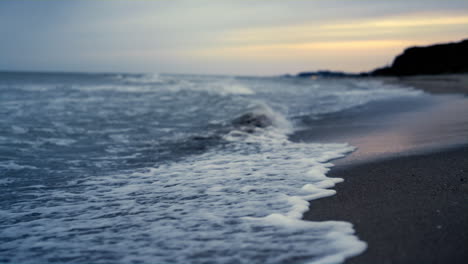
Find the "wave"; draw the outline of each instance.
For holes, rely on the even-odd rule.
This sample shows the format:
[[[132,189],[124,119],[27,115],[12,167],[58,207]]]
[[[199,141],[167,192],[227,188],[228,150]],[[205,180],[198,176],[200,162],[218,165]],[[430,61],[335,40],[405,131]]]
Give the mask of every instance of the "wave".
[[[155,73],[150,73],[146,74],[120,74],[114,77],[116,79],[126,84],[160,84],[165,83],[168,81],[159,74]]]
[[[222,138],[227,142],[177,161],[137,170],[83,178],[69,182],[71,188],[80,188],[75,193],[41,188],[27,191],[36,198],[30,201],[28,213],[39,218],[6,227],[0,233],[8,242],[1,246],[9,248],[20,248],[22,241],[13,238],[27,235],[33,245],[47,237],[48,243],[42,243],[42,260],[62,257],[65,252],[53,250],[59,248],[66,249],[79,256],[78,262],[100,263],[110,255],[118,258],[120,263],[141,262],[164,263],[230,263],[234,260],[251,263],[276,263],[307,262],[323,264],[340,262],[365,250],[366,244],[357,238],[350,223],[333,221],[323,222],[302,221],[302,215],[309,207],[309,201],[336,194],[331,188],[343,179],[330,178],[325,175],[332,166],[329,160],[341,157],[355,149],[347,144],[314,144],[289,142],[288,135],[294,128],[286,117],[265,103],[256,102],[243,113],[232,119],[229,125],[230,129]],[[27,262],[35,258],[34,253],[24,246],[22,251],[8,251],[6,257],[15,262]],[[88,249],[102,247],[100,240],[69,240],[69,236],[86,237],[89,233],[102,238],[113,245],[86,255],[80,254]],[[132,234],[131,246],[120,236],[124,231]],[[52,195],[57,206],[50,206],[48,202]],[[102,232],[115,227],[119,232]],[[206,138],[193,138],[204,142]]]
[[[256,93],[247,86],[237,82],[234,78],[228,77],[216,77],[184,76],[149,74],[127,74],[114,76],[117,82],[113,84],[106,83],[97,85],[75,85],[71,88],[87,92],[100,91],[110,91],[132,93],[167,92],[176,93],[186,91],[190,91],[223,96],[236,95],[252,95]]]
[[[284,133],[288,133],[292,131],[292,124],[288,121],[286,117],[280,113],[275,111],[265,103],[258,103],[247,111],[243,114],[236,118],[232,121],[232,125],[237,129],[245,132],[252,133],[259,129],[265,128],[272,127],[281,131]]]
[[[206,77],[201,80],[198,79],[201,77],[195,76],[189,76],[174,83],[169,87],[173,91],[179,91],[186,90],[184,91],[206,92],[206,93],[224,96],[235,95],[252,95],[256,93],[247,86],[238,82],[234,78],[228,77],[214,77],[210,78]]]
[[[0,168],[2,168],[8,170],[15,170],[32,169],[38,169],[37,167],[29,165],[22,165],[15,163],[15,161],[10,160],[8,161],[1,161],[0,164]]]
[[[350,223],[333,221],[323,222],[302,221],[302,215],[309,207],[309,201],[336,194],[332,187],[343,179],[326,177],[332,165],[330,161],[353,151],[354,147],[344,144],[323,144],[292,142],[288,137],[297,128],[288,118],[300,112],[311,115],[335,110],[334,106],[347,107],[380,97],[380,93],[342,89],[333,83],[328,87],[302,87],[275,80],[245,80],[238,78],[182,76],[148,76],[130,75],[110,83],[82,83],[76,98],[65,96],[58,101],[47,101],[62,107],[74,103],[76,108],[63,108],[83,119],[67,125],[81,129],[81,124],[103,122],[93,132],[91,141],[69,140],[71,136],[85,133],[77,131],[65,132],[65,127],[46,133],[47,140],[39,140],[38,148],[81,154],[65,161],[76,167],[78,176],[62,181],[60,187],[25,189],[17,194],[35,198],[9,206],[5,213],[14,224],[5,226],[0,232],[5,241],[0,247],[4,252],[3,257],[11,262],[26,263],[39,259],[36,251],[30,249],[41,242],[40,261],[70,256],[70,262],[99,263],[112,258],[118,263],[142,262],[155,263],[270,263],[337,263],[366,249],[366,244],[357,238]],[[18,163],[0,163],[0,167],[13,174],[32,169]],[[42,156],[59,175],[68,174],[55,168],[59,154],[47,156],[47,151]],[[18,139],[30,133],[21,127],[12,127],[11,132]],[[79,149],[93,144],[102,144],[102,153]],[[90,248],[96,249],[90,254],[82,254]],[[153,94],[142,96],[137,92],[147,92]],[[389,95],[382,89],[381,98]],[[121,94],[106,91],[126,92]]]

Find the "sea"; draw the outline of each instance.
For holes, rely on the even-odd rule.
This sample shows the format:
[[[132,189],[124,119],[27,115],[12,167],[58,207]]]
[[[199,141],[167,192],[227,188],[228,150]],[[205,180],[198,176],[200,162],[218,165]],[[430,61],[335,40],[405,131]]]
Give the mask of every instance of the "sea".
[[[421,96],[422,92],[372,79],[352,78],[317,78],[213,76],[158,74],[64,73],[1,72],[0,81],[0,263],[156,263],[314,263],[318,264],[339,263],[366,250],[367,244],[359,239],[351,223],[340,221],[311,222],[303,220],[301,215],[309,209],[309,202],[336,194],[332,187],[344,179],[326,177],[334,160],[355,151],[355,147],[343,142],[325,143],[312,140],[290,139],[296,132],[309,128],[311,120],[323,120],[334,114],[347,112],[367,104],[398,98],[411,98]]]

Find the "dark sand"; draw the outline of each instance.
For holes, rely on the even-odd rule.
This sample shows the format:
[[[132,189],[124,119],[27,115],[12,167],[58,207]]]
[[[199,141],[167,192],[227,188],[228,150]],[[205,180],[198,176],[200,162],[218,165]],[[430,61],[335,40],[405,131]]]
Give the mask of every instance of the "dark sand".
[[[337,166],[332,169],[328,176],[344,178],[345,182],[336,187],[337,195],[311,202],[310,211],[304,215],[304,219],[313,221],[342,220],[354,224],[357,236],[368,244],[368,248],[362,255],[349,259],[345,263],[377,264],[396,263],[468,263],[468,99],[461,96],[438,96],[432,96],[420,101],[392,101],[373,105],[321,121],[311,121],[311,128],[297,133],[291,138],[298,141],[347,142],[359,148],[357,151],[343,159],[334,161]],[[455,81],[449,76],[431,76],[409,77],[419,85],[411,85],[416,88],[424,88],[425,92],[436,93],[442,88],[443,93],[468,94],[461,87],[467,83],[457,81],[467,76],[457,76]]]
[[[331,170],[328,176],[345,178],[345,182],[336,187],[337,195],[311,202],[310,211],[304,215],[304,219],[315,221],[341,220],[353,223],[358,237],[368,243],[368,248],[362,255],[349,259],[346,263],[376,264],[393,263],[468,263],[468,145],[454,150],[447,150],[431,154],[403,157],[353,166],[340,166]]]

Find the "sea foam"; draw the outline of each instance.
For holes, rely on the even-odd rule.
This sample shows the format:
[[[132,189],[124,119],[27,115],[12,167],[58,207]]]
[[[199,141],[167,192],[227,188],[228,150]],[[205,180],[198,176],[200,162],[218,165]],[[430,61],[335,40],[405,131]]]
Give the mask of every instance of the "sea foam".
[[[333,160],[353,151],[354,147],[344,144],[327,144],[289,141],[288,135],[304,125],[301,118],[326,118],[326,114],[346,111],[373,101],[402,96],[417,96],[418,92],[387,86],[379,82],[348,80],[300,80],[293,78],[249,78],[179,75],[107,75],[54,74],[30,80],[20,74],[1,97],[0,114],[4,123],[0,140],[4,158],[0,163],[1,181],[0,234],[2,258],[13,263],[59,262],[98,263],[338,263],[365,250],[366,244],[355,235],[351,223],[333,221],[319,222],[302,221],[302,216],[312,200],[334,195],[333,185],[343,180],[326,176]]]
[[[333,195],[335,191],[328,189],[343,179],[329,178],[325,175],[332,165],[327,160],[340,157],[355,149],[347,144],[310,144],[289,142],[287,134],[291,126],[285,117],[262,104],[251,110],[255,115],[271,119],[272,125],[246,132],[245,128],[236,128],[224,137],[231,143],[213,149],[200,155],[191,156],[182,161],[122,174],[90,178],[79,182],[82,191],[76,192],[31,190],[37,198],[27,205],[29,213],[42,216],[34,220],[21,222],[3,229],[0,234],[5,238],[27,235],[26,241],[13,239],[3,244],[4,248],[19,248],[20,254],[9,257],[16,262],[28,263],[33,258],[30,252],[21,250],[20,243],[39,244],[44,251],[44,260],[66,254],[57,248],[75,249],[66,253],[77,257],[90,246],[90,240],[63,240],[64,236],[78,235],[84,239],[89,233],[113,245],[111,251],[125,263],[137,261],[163,263],[231,263],[234,259],[253,263],[284,263],[291,262],[301,256],[301,262],[320,263],[337,263],[364,250],[367,245],[355,236],[351,224],[343,222],[310,222],[301,220],[304,212],[308,209],[310,200]],[[102,253],[96,243],[96,251],[91,255],[76,259],[87,262],[101,263],[109,248],[104,246]],[[118,230],[123,228],[128,230],[127,236],[146,238],[142,240],[135,240],[133,245],[122,244]],[[70,204],[50,203],[46,206],[42,201],[52,197],[59,201],[64,199],[78,201]],[[152,251],[140,252],[141,247],[150,247]],[[40,242],[44,236],[49,237],[47,243]],[[128,229],[126,225],[134,225],[138,227]],[[243,137],[232,137],[237,132]],[[102,233],[97,230],[109,230]]]

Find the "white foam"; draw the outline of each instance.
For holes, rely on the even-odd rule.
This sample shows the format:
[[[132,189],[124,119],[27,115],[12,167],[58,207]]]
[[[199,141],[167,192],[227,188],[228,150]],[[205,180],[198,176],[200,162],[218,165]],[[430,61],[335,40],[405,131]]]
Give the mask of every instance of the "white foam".
[[[224,96],[233,95],[251,95],[255,94],[254,90],[250,89],[245,83],[241,83],[230,77],[226,78],[216,77],[218,78],[207,79],[210,81],[205,81],[201,86],[198,79],[198,78],[193,79],[189,78],[181,80],[175,83],[170,87],[171,91],[176,92],[184,90],[203,92]]]
[[[223,95],[233,94],[246,95],[250,95],[254,94],[254,91],[247,87],[239,84],[223,84],[218,87],[214,87],[215,90],[214,91]]]
[[[101,92],[110,91],[128,93],[147,93],[152,92],[156,89],[155,88],[151,86],[139,85],[116,85],[103,84],[99,85],[76,85],[71,88],[76,89],[83,92]]]
[[[71,88],[86,92],[102,92],[109,91],[129,93],[171,92],[176,93],[184,91],[202,92],[224,96],[235,95],[252,95],[256,93],[247,86],[229,77],[225,78],[217,77],[213,78],[194,76],[189,76],[184,78],[171,76],[172,75],[146,74],[147,75],[135,76],[117,76],[116,78],[122,81],[121,83],[113,84],[85,85],[75,85]],[[172,99],[172,97],[166,95],[162,98]]]
[[[26,128],[21,127],[16,125],[12,125],[14,126],[11,126],[11,128],[15,134],[24,134],[28,132],[29,130]]]
[[[46,138],[48,139],[44,139],[41,141],[53,144],[60,146],[69,146],[77,142],[73,139],[59,138]]]
[[[288,134],[292,132],[293,130],[293,126],[285,116],[279,112],[275,111],[269,106],[265,103],[257,101],[254,107],[253,112],[254,114],[259,115],[264,115],[268,117],[272,122],[275,128],[280,130],[281,134]]]
[[[115,78],[124,82],[138,84],[154,84],[165,83],[166,79],[162,76],[160,74],[154,73],[146,73],[148,74],[134,75],[117,75]]]
[[[41,244],[41,261],[68,255],[76,262],[97,263],[111,255],[119,263],[141,262],[146,263],[228,263],[233,261],[267,263],[338,263],[363,251],[367,245],[356,237],[351,224],[343,222],[310,222],[300,219],[309,206],[309,201],[335,194],[332,186],[344,180],[325,176],[332,166],[329,161],[355,149],[347,144],[311,144],[290,142],[287,135],[295,129],[286,116],[307,115],[313,118],[318,114],[340,111],[372,101],[404,95],[414,96],[421,93],[394,87],[383,87],[381,82],[336,81],[296,84],[296,80],[278,81],[215,77],[168,77],[164,75],[146,79],[130,80],[102,85],[73,85],[75,97],[62,97],[32,104],[39,107],[46,104],[47,114],[58,113],[51,128],[29,125],[39,135],[53,135],[48,139],[26,137],[27,129],[10,121],[6,126],[16,137],[0,137],[2,143],[40,146],[46,143],[62,146],[59,151],[79,149],[82,135],[97,136],[101,156],[86,157],[86,150],[64,161],[70,171],[84,171],[82,175],[69,181],[56,177],[58,188],[26,186],[18,193],[35,199],[24,199],[10,205],[7,212],[0,212],[6,224],[0,232],[5,241],[0,247],[12,263],[27,263],[38,258],[32,247]],[[175,142],[183,144],[192,136],[207,132],[219,135],[209,129],[228,128],[233,119],[246,112],[265,117],[272,122],[270,127],[236,128],[223,137],[228,141],[214,146],[208,143],[202,155],[196,150],[187,157],[159,146]],[[64,110],[78,110],[88,120],[102,120],[102,130],[79,131],[81,122],[62,124]],[[7,109],[17,109],[18,117],[31,116],[23,101],[9,101]],[[35,168],[19,161],[0,162],[1,169],[16,170]],[[134,161],[145,166],[166,152],[171,159],[159,161],[154,167],[135,169]],[[124,115],[118,124],[109,122],[112,112]],[[113,94],[106,91],[124,92],[129,94]],[[128,168],[125,172],[109,168]],[[0,184],[8,185],[10,180],[2,180]],[[114,95],[113,100],[106,100],[109,94]],[[94,253],[84,255],[91,247]],[[68,109],[69,103],[78,107]],[[79,138],[69,134],[82,134]],[[62,175],[64,171],[51,171]]]
[[[21,236],[27,232],[29,238],[20,242],[24,245],[38,243],[44,236],[53,238],[42,244],[47,259],[61,253],[55,250],[58,246],[79,251],[100,246],[85,240],[62,240],[61,237],[77,234],[86,235],[87,230],[107,229],[128,223],[139,227],[131,230],[132,237],[147,237],[143,240],[133,240],[135,244],[130,247],[125,243],[119,244],[120,237],[111,232],[99,233],[105,239],[114,243],[112,249],[105,247],[121,257],[123,262],[139,261],[160,263],[170,259],[178,263],[192,262],[195,255],[198,262],[209,262],[213,251],[217,252],[215,261],[222,263],[238,258],[242,259],[249,255],[264,263],[282,263],[301,255],[315,263],[333,263],[332,260],[343,259],[361,253],[366,247],[364,242],[358,240],[350,224],[342,222],[310,222],[301,220],[303,214],[309,207],[309,200],[332,195],[335,191],[328,189],[341,180],[328,178],[325,174],[332,165],[323,160],[340,157],[354,149],[346,144],[310,144],[290,142],[282,130],[272,127],[252,134],[243,140],[232,141],[227,148],[216,148],[201,155],[192,156],[182,161],[134,172],[83,179],[69,184],[83,186],[83,191],[72,193],[39,189],[29,191],[37,198],[30,202],[28,212],[42,214],[40,219],[9,226],[0,231],[0,235],[5,238]],[[28,250],[19,250],[20,254],[10,257],[15,262],[22,262],[32,258]],[[21,248],[19,240],[9,240],[2,248]],[[51,196],[58,200],[56,204],[45,203]],[[25,209],[13,207],[11,213],[20,212]],[[152,248],[151,252],[141,251],[142,248]],[[64,200],[78,202],[59,203]],[[223,260],[224,253],[229,257]]]
[[[0,185],[6,185],[14,181],[13,179],[9,178],[2,178],[4,179],[0,179]]]
[[[37,167],[29,165],[22,165],[18,164],[14,161],[10,160],[6,161],[0,161],[0,168],[3,168],[9,170],[14,170],[31,169],[37,169]]]

